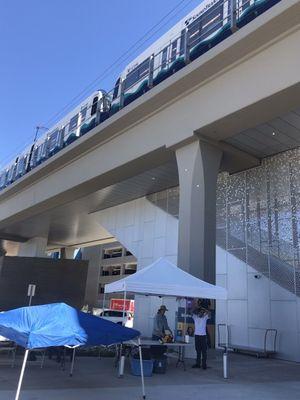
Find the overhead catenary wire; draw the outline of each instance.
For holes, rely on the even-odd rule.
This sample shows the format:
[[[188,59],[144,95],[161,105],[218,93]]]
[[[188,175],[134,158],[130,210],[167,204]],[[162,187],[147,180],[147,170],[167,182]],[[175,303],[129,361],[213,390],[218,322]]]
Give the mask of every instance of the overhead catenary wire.
[[[43,125],[51,127],[55,123],[59,121],[64,115],[80,102],[80,100],[85,98],[89,92],[91,92],[93,88],[106,78],[113,71],[118,68],[134,54],[138,50],[163,28],[170,22],[190,4],[195,0],[181,0],[169,11],[156,23],[134,43],[99,75],[75,96],[61,109],[57,112]],[[24,149],[32,144],[34,135],[30,135],[25,140],[11,151],[0,163],[0,168],[4,166],[9,162],[14,160]]]
[[[169,22],[174,18],[185,8],[191,3],[197,0],[182,0],[166,14],[152,27],[139,39],[133,44],[120,56],[111,64],[98,76],[89,84],[81,91],[75,96],[59,111],[52,116],[45,124],[47,126],[53,123],[64,113],[77,102],[89,92],[97,85],[107,77],[113,70],[117,68],[130,58],[134,52],[138,50],[146,43]],[[168,19],[167,18],[177,9],[182,5],[184,5],[177,12]],[[167,19],[165,23],[153,32],[153,30],[159,26],[159,25]],[[152,34],[149,36],[147,35]]]

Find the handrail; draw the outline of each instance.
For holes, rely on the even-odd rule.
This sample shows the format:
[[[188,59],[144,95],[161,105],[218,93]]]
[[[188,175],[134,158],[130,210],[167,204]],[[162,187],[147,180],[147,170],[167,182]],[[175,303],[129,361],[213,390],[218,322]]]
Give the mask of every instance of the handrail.
[[[276,352],[277,342],[277,329],[272,328],[274,329],[269,328],[271,329],[266,329],[264,340],[264,349],[265,353],[270,350],[267,350],[267,343],[268,333],[273,332],[274,332],[273,341],[273,352]]]
[[[265,329],[263,351],[266,354],[270,352],[274,352],[275,354],[277,347],[277,337],[278,333],[277,329],[271,328],[267,328],[269,329]],[[229,325],[225,323],[221,323],[217,325],[218,335],[218,347],[225,347],[225,351],[227,351],[229,347],[233,347],[234,349],[234,344],[231,343],[230,338],[230,334]],[[224,343],[220,340],[221,334],[220,330],[221,326],[226,328],[225,333],[226,337],[225,339],[225,343]],[[271,338],[273,338],[273,342],[269,351],[268,346],[268,337],[272,334]],[[251,348],[251,346],[249,346],[249,351]]]

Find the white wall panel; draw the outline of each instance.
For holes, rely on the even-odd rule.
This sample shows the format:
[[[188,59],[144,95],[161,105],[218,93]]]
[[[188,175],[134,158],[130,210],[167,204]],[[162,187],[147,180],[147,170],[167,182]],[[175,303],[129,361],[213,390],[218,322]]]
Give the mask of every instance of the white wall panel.
[[[295,301],[271,301],[271,308],[272,328],[279,329],[277,330],[288,332],[292,332],[297,333],[297,310]]]
[[[283,288],[274,282],[271,281],[270,283],[271,293],[271,299],[274,300],[288,300],[295,301],[296,299],[295,294],[294,294]]]
[[[153,258],[156,259],[165,256],[166,240],[166,238],[164,237],[155,237],[154,240]]]
[[[266,277],[262,276],[258,279],[254,278],[256,274],[248,274],[248,323],[250,328],[266,328],[266,329],[271,327],[270,304],[269,281]]]
[[[228,253],[227,257],[228,279],[228,298],[232,300],[233,299],[237,299],[239,300],[247,298],[247,266],[245,263],[234,256]]]
[[[116,237],[126,248],[134,254],[138,261],[138,270],[153,262],[158,258],[164,256],[172,262],[177,263],[178,220],[171,216],[145,198],[141,198],[94,214],[98,221],[103,226]],[[142,335],[151,336],[154,316],[162,300],[154,297],[149,297],[137,296],[135,318],[134,326],[144,334]],[[169,315],[169,323],[171,328],[175,329],[175,313],[176,303],[172,300],[172,305],[168,299]]]
[[[227,272],[227,251],[218,246],[216,246],[216,274],[226,274]]]
[[[300,357],[299,346],[298,339],[299,341],[299,336],[300,335],[295,332],[294,333],[287,331],[279,331],[278,334],[278,357],[284,359],[294,361],[299,361]]]
[[[297,312],[297,330],[299,333],[300,335],[300,299],[298,296],[297,298],[296,306]],[[299,344],[300,346],[300,343]]]
[[[248,344],[248,328],[247,305],[247,301],[243,300],[228,300],[228,323],[230,327],[230,338],[232,343],[239,344],[243,345]]]
[[[263,349],[264,348],[264,344],[265,330],[263,329],[248,328],[248,340],[249,346]]]

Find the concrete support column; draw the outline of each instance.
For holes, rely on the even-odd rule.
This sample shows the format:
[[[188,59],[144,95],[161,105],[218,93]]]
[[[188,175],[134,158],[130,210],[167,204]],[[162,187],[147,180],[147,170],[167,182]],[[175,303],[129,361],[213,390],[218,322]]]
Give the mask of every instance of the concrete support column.
[[[85,304],[88,304],[90,308],[96,305],[98,296],[98,290],[99,280],[100,266],[102,250],[102,246],[93,246],[91,247],[87,247],[82,249],[82,259],[89,261],[87,278],[85,296]]]
[[[74,257],[74,248],[63,247],[65,248],[61,248],[61,259],[73,259]]]
[[[0,240],[0,257],[2,257],[6,255],[6,252],[4,244],[4,240]]]
[[[45,237],[36,237],[34,238],[29,240],[29,241],[22,243],[20,243],[19,247],[18,256],[31,257],[46,257],[46,251],[47,243],[48,239]]]
[[[179,204],[179,225],[178,248],[178,265],[193,275],[211,283],[215,283],[215,263],[216,241],[216,184],[222,155],[222,151],[213,145],[197,140],[176,150],[176,155],[178,167],[180,191]]]

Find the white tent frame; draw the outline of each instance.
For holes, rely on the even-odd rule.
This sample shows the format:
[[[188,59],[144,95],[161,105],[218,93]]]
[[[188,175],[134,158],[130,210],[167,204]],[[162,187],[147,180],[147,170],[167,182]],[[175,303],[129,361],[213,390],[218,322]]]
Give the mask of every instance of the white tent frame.
[[[106,293],[124,293],[123,302],[123,320],[124,322],[125,304],[127,296],[128,293],[141,295],[148,296],[152,296],[162,298],[166,297],[169,298],[176,298],[176,300],[180,300],[184,299],[185,301],[185,326],[186,324],[186,316],[187,310],[186,303],[187,305],[187,300],[191,298],[197,298],[199,297],[189,296],[191,297],[186,296],[170,295],[171,294],[160,293],[142,292],[139,290],[135,291],[133,290],[129,290],[129,289],[126,285],[126,281],[127,277],[122,279],[118,281],[119,285],[123,280],[123,289],[119,289],[116,291],[109,291],[111,290],[106,291],[106,284],[105,287],[103,301],[103,309],[104,311],[104,307],[105,297]],[[224,357],[223,360],[223,371],[227,370],[227,356],[225,361]],[[211,295],[210,299],[214,299],[217,300],[217,298]],[[209,298],[204,295],[202,298]],[[160,259],[156,261],[158,262],[163,259]],[[225,377],[225,372],[224,374],[224,379]],[[227,372],[226,374],[226,379],[227,377]],[[214,286],[216,285],[211,285]]]

